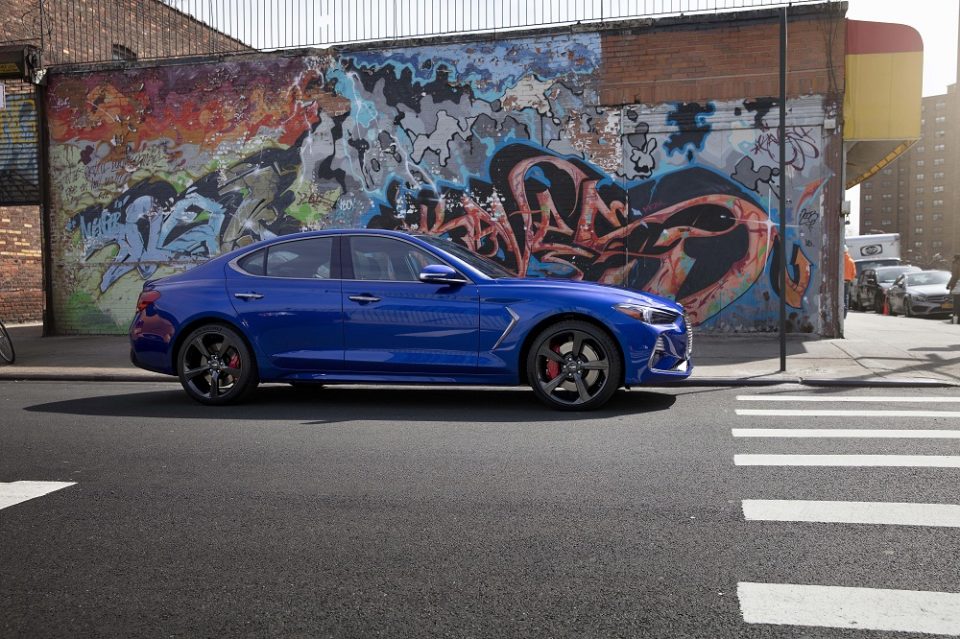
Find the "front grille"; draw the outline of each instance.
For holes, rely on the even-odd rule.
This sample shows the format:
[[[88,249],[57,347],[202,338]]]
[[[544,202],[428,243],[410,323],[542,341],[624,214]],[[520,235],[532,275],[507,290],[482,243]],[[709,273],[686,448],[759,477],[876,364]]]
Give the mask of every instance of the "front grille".
[[[676,320],[678,316],[674,313],[667,311],[654,309],[651,313],[650,318],[650,323],[656,325],[666,325],[673,324]]]
[[[935,295],[931,296],[925,296],[925,301],[930,303],[939,304],[945,302],[949,299],[949,295]]]

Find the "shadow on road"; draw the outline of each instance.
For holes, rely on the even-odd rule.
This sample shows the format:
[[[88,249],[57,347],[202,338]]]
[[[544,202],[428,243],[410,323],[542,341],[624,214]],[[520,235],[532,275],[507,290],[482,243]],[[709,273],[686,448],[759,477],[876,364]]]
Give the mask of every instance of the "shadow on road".
[[[162,390],[97,396],[33,405],[24,409],[33,412],[98,416],[147,418],[262,421],[289,420],[312,424],[327,424],[352,421],[379,420],[398,421],[555,423],[630,415],[634,416],[661,412],[670,408],[676,401],[674,394],[643,391],[619,391],[602,410],[586,412],[560,412],[542,406],[528,389],[470,389],[337,387],[295,389],[285,386],[263,386],[250,402],[236,406],[210,407],[196,404],[180,390]]]

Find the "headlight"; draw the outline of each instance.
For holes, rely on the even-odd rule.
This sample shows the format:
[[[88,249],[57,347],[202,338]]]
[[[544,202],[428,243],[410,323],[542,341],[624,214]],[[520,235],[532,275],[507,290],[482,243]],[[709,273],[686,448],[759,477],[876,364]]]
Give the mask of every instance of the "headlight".
[[[915,301],[925,302],[927,299],[925,295],[918,294],[914,294],[911,298]]]
[[[635,319],[649,324],[662,325],[675,323],[679,315],[676,313],[655,308],[636,303],[622,303],[614,306],[613,308]]]

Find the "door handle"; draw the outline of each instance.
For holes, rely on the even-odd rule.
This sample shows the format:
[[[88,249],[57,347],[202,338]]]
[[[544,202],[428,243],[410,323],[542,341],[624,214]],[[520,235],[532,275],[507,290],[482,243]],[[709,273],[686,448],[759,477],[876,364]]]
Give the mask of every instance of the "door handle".
[[[381,298],[366,294],[360,295],[353,295],[349,296],[349,299],[356,302],[362,303],[379,302]]]
[[[264,295],[256,293],[235,293],[234,296],[236,298],[246,300],[255,300],[262,299]]]

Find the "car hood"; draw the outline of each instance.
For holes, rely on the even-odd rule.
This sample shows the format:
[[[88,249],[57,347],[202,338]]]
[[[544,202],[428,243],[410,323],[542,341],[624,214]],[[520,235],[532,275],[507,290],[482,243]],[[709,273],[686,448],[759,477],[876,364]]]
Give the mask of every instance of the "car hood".
[[[669,310],[680,313],[684,311],[682,306],[666,298],[649,293],[613,286],[573,280],[564,280],[540,278],[514,278],[494,280],[500,284],[512,287],[522,287],[526,289],[541,290],[549,290],[559,292],[571,292],[589,296],[595,299],[603,299],[612,303],[632,302]]]
[[[927,284],[925,285],[916,285],[907,287],[907,292],[911,294],[924,295],[946,295],[951,292],[946,288],[945,284]]]

